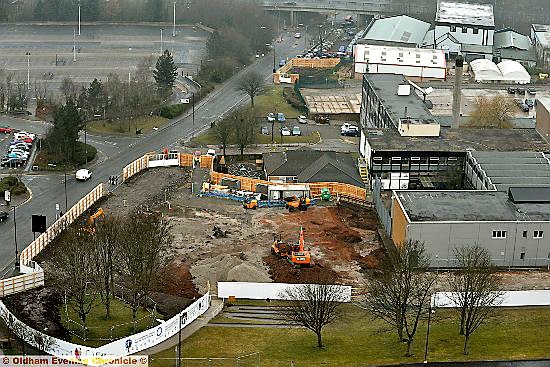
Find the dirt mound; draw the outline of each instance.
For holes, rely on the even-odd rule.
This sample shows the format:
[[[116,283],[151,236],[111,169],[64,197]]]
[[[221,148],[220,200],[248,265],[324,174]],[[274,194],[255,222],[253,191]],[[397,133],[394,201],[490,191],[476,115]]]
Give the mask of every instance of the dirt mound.
[[[153,291],[170,295],[192,299],[196,298],[200,296],[191,276],[188,265],[182,262],[178,262],[174,261],[160,271],[156,282]]]
[[[229,270],[227,274],[227,281],[247,282],[251,279],[255,279],[255,282],[270,282],[270,277],[266,273],[264,269],[260,269],[248,263],[243,263],[236,266]]]
[[[339,274],[330,268],[324,266],[320,263],[316,263],[312,268],[294,268],[286,259],[278,258],[272,255],[268,255],[263,258],[264,263],[270,268],[269,272],[274,282],[285,283],[337,283],[341,281]]]

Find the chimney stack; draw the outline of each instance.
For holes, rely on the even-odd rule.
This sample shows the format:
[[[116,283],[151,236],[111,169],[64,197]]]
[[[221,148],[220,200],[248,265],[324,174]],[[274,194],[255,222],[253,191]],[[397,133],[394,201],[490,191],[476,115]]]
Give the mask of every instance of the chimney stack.
[[[460,54],[455,61],[455,80],[453,92],[452,113],[452,121],[451,128],[455,129],[459,129],[459,124],[461,113],[460,114],[461,104],[461,90],[463,71],[463,58]]]

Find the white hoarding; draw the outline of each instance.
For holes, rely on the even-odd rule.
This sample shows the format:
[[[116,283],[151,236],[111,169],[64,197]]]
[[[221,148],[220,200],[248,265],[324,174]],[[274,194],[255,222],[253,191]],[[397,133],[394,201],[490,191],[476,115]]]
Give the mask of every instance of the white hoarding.
[[[265,299],[278,300],[283,299],[282,294],[284,290],[290,288],[298,286],[303,286],[303,284],[270,283],[234,282],[218,282],[218,297],[226,299],[232,296],[236,297],[238,299]],[[351,302],[351,286],[347,286],[337,285],[344,296],[344,302]]]

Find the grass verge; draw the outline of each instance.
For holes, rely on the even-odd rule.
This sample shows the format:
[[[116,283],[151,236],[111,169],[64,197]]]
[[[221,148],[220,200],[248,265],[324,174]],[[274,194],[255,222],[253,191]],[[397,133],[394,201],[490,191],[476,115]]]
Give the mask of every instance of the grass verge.
[[[129,120],[123,118],[118,120],[108,121],[103,120],[95,121],[91,121],[87,123],[87,128],[88,132],[102,134],[112,134],[135,135],[137,130],[141,130],[141,133],[147,133],[152,131],[154,127],[159,127],[168,121],[168,119],[157,116],[140,116]]]
[[[254,105],[256,116],[266,117],[269,112],[280,112],[284,113],[286,118],[294,118],[305,113],[295,108],[287,102],[283,96],[283,87],[266,88],[265,94],[258,96],[254,99]]]
[[[129,305],[117,299],[113,299],[111,305],[111,319],[105,319],[105,310],[102,304],[97,300],[87,319],[87,328],[88,326],[87,336],[88,340],[85,341],[73,335],[70,342],[96,347],[108,343],[108,338],[118,339],[133,334],[132,315]],[[136,332],[142,331],[151,327],[156,323],[155,318],[163,318],[157,314],[153,318],[149,317],[150,313],[143,309],[138,309]],[[68,321],[66,315],[64,306],[62,306],[61,313],[64,326],[80,335],[81,331],[80,326]],[[69,306],[68,310],[69,318],[77,322],[81,322],[80,321],[75,311]],[[110,330],[113,326],[113,331]]]
[[[275,125],[275,129],[274,140],[276,144],[306,143],[311,144],[317,144],[320,140],[320,135],[316,130],[306,135],[302,132],[305,135],[297,136],[286,136],[282,137],[278,132],[279,126]],[[218,145],[219,143],[215,134],[214,129],[208,129],[202,134],[192,139],[191,144],[195,146]],[[257,134],[255,144],[272,144],[271,135],[267,135]],[[236,141],[230,141],[230,145],[235,145]],[[269,123],[268,130],[271,132],[271,127]],[[258,125],[258,132],[260,129],[260,125]]]
[[[352,305],[346,305],[344,319],[326,328],[323,334],[325,348],[319,349],[315,347],[316,342],[315,335],[310,331],[302,329],[207,327],[201,329],[183,343],[182,354],[187,357],[235,357],[260,351],[262,366],[289,366],[292,359],[297,365],[363,366],[367,365],[423,362],[426,333],[426,323],[421,324],[413,344],[414,357],[405,357],[406,345],[397,341],[397,333],[386,324],[370,316],[367,312]],[[523,308],[502,310],[478,330],[471,338],[471,354],[467,356],[462,355],[463,339],[459,334],[454,311],[439,309],[435,313],[431,323],[428,361],[500,360],[529,359],[549,357],[550,339],[545,337],[550,330],[550,308],[540,308]],[[162,365],[160,358],[170,358],[174,356],[173,348],[152,356],[151,366],[156,367]]]

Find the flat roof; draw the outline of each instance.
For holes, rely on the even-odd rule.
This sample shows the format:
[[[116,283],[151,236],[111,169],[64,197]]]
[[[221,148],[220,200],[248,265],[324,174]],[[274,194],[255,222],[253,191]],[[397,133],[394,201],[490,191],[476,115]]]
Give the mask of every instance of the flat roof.
[[[411,222],[477,221],[550,221],[550,203],[537,203],[515,204],[510,201],[507,193],[495,191],[431,191],[395,191],[395,195],[403,207]]]
[[[530,187],[534,190],[538,187],[545,187],[550,186],[550,162],[542,152],[499,152],[477,151],[471,151],[470,153],[474,162],[491,182],[496,190],[506,192],[511,188],[518,187]]]
[[[439,1],[435,19],[436,23],[441,23],[460,24],[478,26],[494,27],[494,17],[492,5],[488,4],[484,5],[480,4],[463,3]]]
[[[374,151],[413,151],[424,152],[428,151],[451,152],[464,152],[468,150],[483,151],[524,151],[541,152],[550,151],[550,147],[535,129],[483,129],[467,128],[453,129],[442,127],[439,137],[403,137],[394,129],[365,129],[369,145]]]
[[[367,40],[375,40],[400,43],[409,43],[417,45],[420,45],[430,27],[429,23],[404,15],[396,16],[374,20],[369,28],[363,38]]]
[[[372,74],[366,73],[364,78],[371,86],[380,101],[396,126],[398,126],[399,119],[404,117],[406,107],[407,111],[407,116],[413,119],[426,120],[433,120],[437,122],[437,118],[433,116],[424,103],[416,93],[411,85],[411,94],[402,96],[397,95],[398,86],[404,84],[409,85],[407,80],[403,75],[385,74]]]
[[[319,88],[300,88],[300,92],[303,97],[310,114],[359,114],[360,112],[362,95],[360,81],[356,81],[359,83],[353,83],[345,88],[333,88],[329,89]]]

